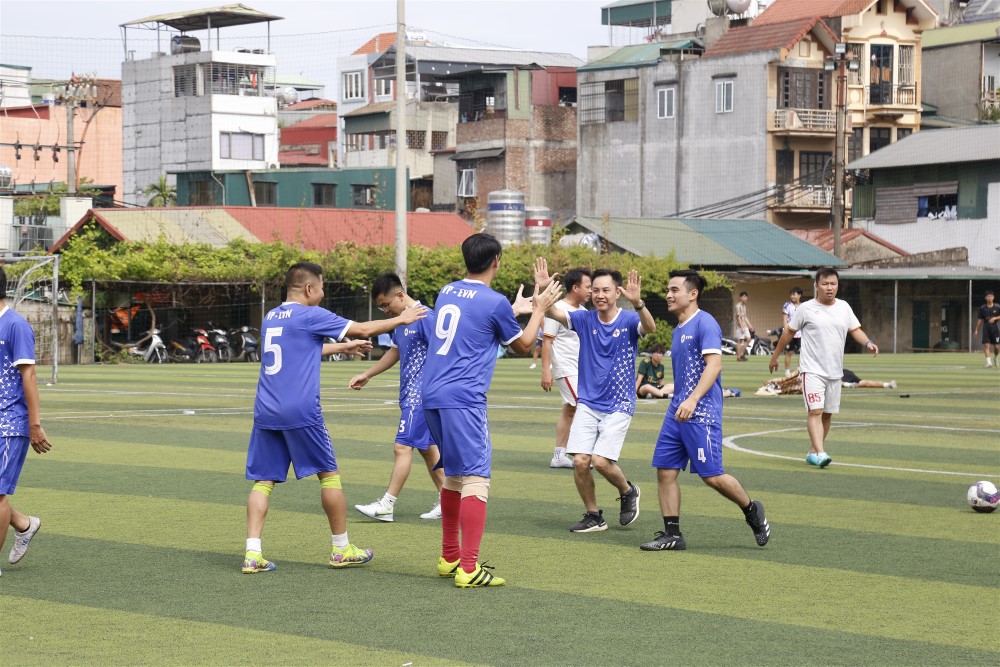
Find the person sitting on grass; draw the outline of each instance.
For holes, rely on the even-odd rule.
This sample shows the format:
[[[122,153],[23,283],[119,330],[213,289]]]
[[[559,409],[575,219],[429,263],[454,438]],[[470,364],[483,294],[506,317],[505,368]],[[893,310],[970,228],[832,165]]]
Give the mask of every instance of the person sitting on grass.
[[[665,367],[662,363],[666,348],[658,344],[651,347],[649,359],[642,359],[639,363],[636,380],[636,392],[638,398],[655,399],[669,398],[673,393],[673,384],[664,383]]]

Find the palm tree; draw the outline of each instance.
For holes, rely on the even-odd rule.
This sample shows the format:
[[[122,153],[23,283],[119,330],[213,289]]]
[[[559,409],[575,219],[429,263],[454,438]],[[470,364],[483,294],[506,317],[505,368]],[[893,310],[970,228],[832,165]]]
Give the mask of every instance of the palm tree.
[[[176,187],[168,184],[166,175],[161,174],[158,181],[147,186],[143,191],[144,195],[149,196],[148,206],[153,207],[163,207],[176,205]]]

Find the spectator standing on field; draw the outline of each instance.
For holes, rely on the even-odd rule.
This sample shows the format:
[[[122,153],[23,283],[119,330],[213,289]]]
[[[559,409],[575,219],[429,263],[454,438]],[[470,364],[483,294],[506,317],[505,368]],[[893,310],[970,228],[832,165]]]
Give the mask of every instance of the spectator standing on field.
[[[801,288],[796,286],[789,291],[789,299],[782,307],[783,329],[788,327],[789,323],[794,315],[800,304],[803,291]],[[789,343],[786,349],[784,362],[785,372],[785,376],[791,376],[791,364],[792,354],[800,354],[801,344],[801,332],[796,332],[793,338]]]
[[[7,292],[7,276],[0,266],[0,403],[3,407],[0,411],[0,549],[2,549],[9,527],[14,528],[14,542],[7,561],[14,565],[23,558],[41,523],[38,517],[23,514],[12,506],[8,497],[14,494],[22,467],[26,458],[29,445],[39,454],[47,453],[52,447],[41,424],[39,395],[37,386],[35,362],[35,339],[32,327],[20,314],[10,309],[3,298]]]
[[[748,301],[748,292],[742,291],[739,295],[739,299],[735,307],[735,322],[737,345],[737,351],[736,353],[737,361],[747,361],[746,353],[747,347],[751,339],[751,335],[754,330],[747,316],[746,305]]]
[[[546,317],[543,324],[544,336],[541,356],[542,362],[541,388],[549,393],[554,385],[558,388],[562,401],[562,408],[556,428],[556,443],[550,464],[550,468],[574,468],[572,460],[565,455],[570,428],[577,408],[578,384],[578,360],[580,347],[579,338],[576,332],[553,319]],[[556,303],[555,307],[568,312],[582,310],[591,297],[591,278],[588,270],[574,267],[562,277],[565,297]]]
[[[983,327],[982,341],[986,358],[985,368],[995,367],[1000,368],[1000,306],[995,303],[995,296],[993,290],[987,290],[984,295],[985,303],[980,307],[974,335],[977,335],[981,326]]]
[[[574,480],[585,507],[584,517],[569,528],[571,532],[590,532],[607,530],[607,525],[598,506],[591,466],[619,491],[620,512],[619,521],[624,527],[638,519],[640,488],[628,481],[617,462],[635,409],[636,357],[639,337],[655,331],[655,322],[641,297],[641,278],[636,271],[630,271],[624,288],[620,272],[599,268],[591,274],[592,286],[591,297],[595,310],[565,311],[550,307],[545,315],[578,332],[580,340],[579,373],[579,404],[571,426],[566,453],[574,455]],[[535,263],[536,290],[555,281],[549,276],[546,259],[538,257]],[[636,311],[621,310],[617,305],[617,299],[622,296],[629,300]]]
[[[650,551],[686,549],[686,543],[680,529],[681,492],[678,480],[679,472],[690,465],[690,473],[699,475],[702,481],[741,508],[759,546],[767,545],[770,529],[762,504],[750,498],[738,480],[724,471],[722,464],[722,420],[723,392],[721,384],[721,328],[712,316],[698,308],[698,300],[705,287],[704,278],[692,270],[675,270],[670,273],[667,294],[668,311],[678,317],[678,324],[673,333],[671,355],[675,392],[667,411],[655,446],[652,464],[657,470],[659,504],[665,529],[656,533],[651,541],[641,544],[640,549]]]
[[[879,348],[864,332],[850,305],[845,301],[836,298],[839,287],[839,273],[831,267],[817,270],[815,281],[815,298],[801,304],[781,336],[770,360],[769,369],[772,373],[777,369],[779,356],[797,332],[801,332],[801,347],[799,367],[807,415],[807,430],[811,442],[806,458],[808,464],[824,468],[833,461],[825,449],[825,441],[830,430],[833,414],[839,412],[844,364],[844,345],[848,334],[877,357]]]

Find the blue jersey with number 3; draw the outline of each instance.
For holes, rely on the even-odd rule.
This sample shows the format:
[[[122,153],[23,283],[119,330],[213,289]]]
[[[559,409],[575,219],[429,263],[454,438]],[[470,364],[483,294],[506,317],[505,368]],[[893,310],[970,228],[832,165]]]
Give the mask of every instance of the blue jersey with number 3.
[[[423,370],[422,399],[425,408],[437,408],[486,407],[486,396],[496,364],[498,345],[510,343],[522,333],[507,299],[480,281],[460,280],[445,286],[439,293],[435,305],[435,319],[420,320],[424,334],[429,342],[427,357]]]
[[[427,357],[428,342],[424,335],[424,331],[420,320],[414,323],[398,326],[391,334],[392,345],[397,348],[399,354],[400,376],[399,405],[403,408],[422,405],[421,390],[423,368]],[[426,319],[432,324],[434,320],[434,310],[429,310],[426,315]]]
[[[322,410],[320,402],[320,369],[322,348],[325,336],[341,340],[352,322],[319,306],[307,306],[293,302],[287,302],[268,312],[264,320],[261,333],[263,343],[260,373],[254,408],[254,424],[261,428],[275,430],[290,430],[323,423]]]

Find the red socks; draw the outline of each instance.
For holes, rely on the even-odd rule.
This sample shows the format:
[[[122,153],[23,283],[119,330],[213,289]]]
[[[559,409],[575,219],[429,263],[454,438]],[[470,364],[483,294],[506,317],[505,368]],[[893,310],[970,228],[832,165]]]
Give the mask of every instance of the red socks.
[[[482,537],[485,529],[487,503],[476,496],[468,496],[461,499],[460,523],[462,535],[461,562],[462,569],[468,573],[475,570]]]
[[[461,505],[461,493],[456,491],[442,488],[440,495],[442,515],[442,557],[450,563],[460,559],[461,553],[459,539],[459,521]]]

